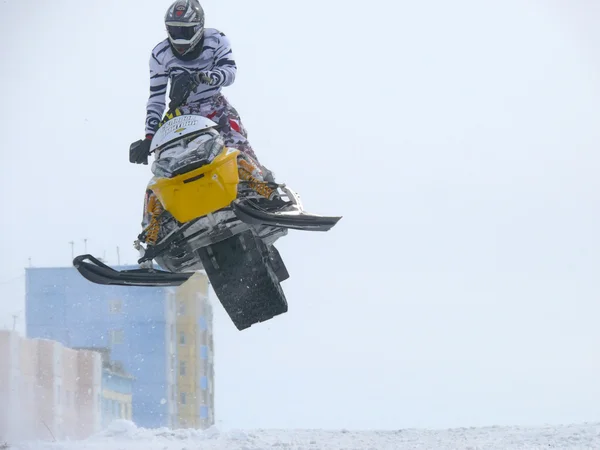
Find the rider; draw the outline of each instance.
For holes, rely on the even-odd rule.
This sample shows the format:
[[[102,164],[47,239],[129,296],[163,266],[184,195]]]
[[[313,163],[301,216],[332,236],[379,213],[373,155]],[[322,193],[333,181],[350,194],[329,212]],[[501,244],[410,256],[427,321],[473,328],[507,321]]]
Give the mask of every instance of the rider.
[[[169,7],[165,16],[165,21],[168,37],[157,45],[152,51],[150,59],[150,94],[147,104],[145,139],[130,152],[130,162],[138,164],[147,164],[151,140],[158,127],[166,105],[165,97],[167,89],[167,81],[171,82],[169,109],[173,111],[177,108],[183,113],[198,114],[207,117],[220,125],[219,131],[228,147],[234,147],[253,159],[258,164],[258,160],[247,138],[247,133],[235,108],[231,106],[221,92],[222,87],[229,86],[234,82],[237,69],[229,40],[225,34],[213,28],[204,28],[205,18],[204,12],[198,0],[177,0]],[[272,173],[265,168],[259,165],[265,175],[272,181]]]

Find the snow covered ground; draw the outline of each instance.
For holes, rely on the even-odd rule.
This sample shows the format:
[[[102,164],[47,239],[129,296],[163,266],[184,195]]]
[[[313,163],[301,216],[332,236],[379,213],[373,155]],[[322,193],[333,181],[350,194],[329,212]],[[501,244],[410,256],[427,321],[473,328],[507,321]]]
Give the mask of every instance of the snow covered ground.
[[[173,431],[165,429],[153,430],[142,429],[127,421],[114,422],[109,429],[85,441],[53,443],[32,443],[9,446],[15,450],[256,450],[268,449],[285,450],[290,449],[323,450],[452,449],[497,449],[501,450],[518,449],[600,449],[600,423],[560,426],[534,427],[507,427],[463,428],[444,430],[351,431],[293,430],[249,430],[220,432],[216,427],[205,431],[183,430]]]

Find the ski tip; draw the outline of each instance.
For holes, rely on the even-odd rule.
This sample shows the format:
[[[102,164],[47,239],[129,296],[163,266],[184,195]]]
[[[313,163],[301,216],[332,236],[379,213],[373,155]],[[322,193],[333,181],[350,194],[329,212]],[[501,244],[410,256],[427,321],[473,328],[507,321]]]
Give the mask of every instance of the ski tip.
[[[239,219],[245,223],[280,227],[304,231],[319,231],[324,232],[328,231],[332,228],[341,220],[343,216],[323,216],[306,213],[302,213],[292,214],[284,212],[269,212],[256,207],[253,204],[233,201],[232,205],[234,212]]]
[[[96,284],[107,285],[149,287],[159,287],[178,286],[186,282],[195,272],[174,273],[153,269],[137,269],[118,271],[105,264],[97,258],[89,254],[76,256],[73,261],[73,264],[84,278],[91,282]]]

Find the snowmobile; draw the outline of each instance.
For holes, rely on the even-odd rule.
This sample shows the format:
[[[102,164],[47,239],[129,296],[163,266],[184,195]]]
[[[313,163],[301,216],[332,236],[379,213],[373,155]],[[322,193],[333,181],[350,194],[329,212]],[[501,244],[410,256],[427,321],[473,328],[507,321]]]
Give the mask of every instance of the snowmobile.
[[[284,184],[276,183],[272,177],[265,176],[262,166],[238,150],[225,145],[217,124],[208,118],[175,110],[164,118],[151,143],[150,150],[156,156],[151,167],[153,175],[147,186],[141,232],[134,244],[140,255],[138,262],[140,268],[118,271],[89,254],[77,256],[73,263],[83,277],[94,283],[108,285],[157,287],[182,285],[197,271],[204,270],[218,298],[237,329],[242,330],[288,311],[288,304],[280,283],[289,278],[289,273],[274,243],[290,230],[327,231],[337,224],[342,216],[322,216],[305,212],[299,196]],[[142,142],[138,141],[130,146],[130,152]]]

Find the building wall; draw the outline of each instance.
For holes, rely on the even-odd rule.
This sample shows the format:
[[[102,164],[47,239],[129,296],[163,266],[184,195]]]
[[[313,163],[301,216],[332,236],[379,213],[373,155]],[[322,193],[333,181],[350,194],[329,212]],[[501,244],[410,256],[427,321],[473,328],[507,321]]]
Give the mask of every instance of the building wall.
[[[215,401],[214,397],[215,393],[214,357],[215,353],[214,349],[213,328],[213,309],[207,294],[206,298],[201,298],[201,310],[198,320],[198,324],[200,332],[199,336],[201,340],[199,360],[201,364],[201,375],[197,381],[200,385],[203,396],[200,400],[198,408],[199,414],[199,423],[201,427],[207,428],[215,424]]]
[[[79,371],[78,368],[78,355],[77,351],[67,348],[58,349],[58,353],[62,353],[62,386],[60,402],[63,408],[62,414],[62,422],[61,426],[68,430],[74,430],[78,428],[79,418],[79,411],[77,405],[77,391]]]
[[[111,359],[122,363],[126,371],[135,377],[132,395],[132,420],[139,426],[148,428],[169,427],[189,427],[204,428],[214,423],[214,386],[212,327],[212,311],[208,298],[208,282],[205,274],[198,274],[178,288],[125,287],[97,285],[86,280],[73,268],[26,268],[26,301],[27,335],[35,338],[53,339],[69,347],[106,347],[110,349]],[[180,374],[182,361],[185,365],[185,372]],[[179,313],[180,301],[185,312]],[[102,402],[99,398],[96,403],[102,409]],[[184,344],[179,343],[183,332]]]
[[[5,331],[0,331],[0,361],[4,361],[0,366],[0,404],[9,406],[0,408],[0,442],[10,439],[12,435],[20,436],[26,433],[31,424],[25,424],[19,425],[23,412],[19,407],[18,399],[20,391],[19,379],[20,373],[20,354],[19,343],[17,334]],[[32,383],[32,390],[34,386]]]
[[[109,347],[111,352],[111,359],[122,363],[126,371],[135,377],[132,405],[134,422],[140,426],[152,428],[170,425],[170,395],[167,373],[169,369],[167,356],[171,338],[166,332],[169,328],[166,312],[168,290],[161,288],[141,288],[97,285],[86,280],[73,268],[27,268],[26,273],[26,311],[28,336],[56,340],[70,347]]]
[[[133,380],[131,376],[126,375],[114,372],[109,369],[104,368],[102,378],[102,427],[105,428],[114,420],[122,419],[127,420],[132,420],[132,390]]]
[[[77,362],[79,383],[78,381],[76,398],[80,409],[80,435],[85,436],[92,434],[101,427],[101,368],[102,362],[100,353],[82,350],[78,352]]]
[[[45,340],[38,341],[38,393],[40,418],[42,422],[58,440],[62,434],[62,430],[58,428],[62,418],[62,410],[60,402],[60,390],[62,386],[62,366],[60,362],[61,357],[60,350],[62,348],[58,342]]]
[[[177,394],[176,359],[176,323],[175,300],[175,288],[169,288],[167,291],[167,301],[165,305],[165,336],[167,336],[164,356],[166,363],[167,403],[168,425],[171,428],[175,426],[177,422],[178,407],[177,400],[178,392]]]
[[[39,361],[38,340],[24,339],[14,333],[10,337],[19,343],[19,362],[14,361],[15,367],[19,374],[19,388],[18,386],[20,408],[24,411],[28,411],[31,417],[39,418],[39,413],[38,402],[36,398],[38,394],[38,385],[37,381]],[[27,435],[37,435],[48,436],[48,432],[44,426],[39,421],[35,422],[26,420],[21,422]]]
[[[78,439],[87,437],[100,429],[100,413],[95,404],[79,401],[78,394],[83,391],[91,395],[98,394],[100,387],[99,378],[101,366],[100,355],[96,353],[74,351],[52,341],[26,339],[11,331],[0,331],[0,357],[3,362],[0,366],[0,409],[0,439],[9,440],[29,440]],[[83,371],[79,362],[79,358],[87,358],[87,365]]]
[[[183,428],[206,428],[214,423],[214,397],[210,394],[213,390],[214,377],[212,361],[212,325],[212,312],[208,298],[208,278],[203,274],[198,273],[176,290],[175,301],[177,312],[177,324],[176,328],[177,342],[177,370],[178,408],[179,412],[177,426]]]

